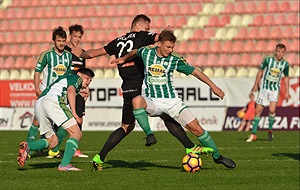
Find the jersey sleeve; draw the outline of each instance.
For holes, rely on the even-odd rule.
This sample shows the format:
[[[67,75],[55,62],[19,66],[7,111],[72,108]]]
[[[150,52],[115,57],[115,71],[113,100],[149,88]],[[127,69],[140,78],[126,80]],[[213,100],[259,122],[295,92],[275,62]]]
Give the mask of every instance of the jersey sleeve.
[[[110,42],[105,46],[104,47],[104,48],[107,53],[107,54],[111,55],[109,56],[115,55],[115,51],[116,43],[117,39],[114,40]]]
[[[265,57],[261,64],[259,69],[262,70],[264,70],[268,63],[269,57]]]
[[[42,53],[39,58],[35,68],[35,72],[37,72],[41,73],[46,66],[47,64],[47,52],[42,52]]]
[[[194,67],[187,63],[183,56],[179,55],[175,56],[178,58],[177,71],[183,73],[188,76],[189,75],[195,70],[195,67]]]
[[[283,71],[284,75],[288,77],[289,75],[289,64],[290,63],[286,62],[285,67]]]

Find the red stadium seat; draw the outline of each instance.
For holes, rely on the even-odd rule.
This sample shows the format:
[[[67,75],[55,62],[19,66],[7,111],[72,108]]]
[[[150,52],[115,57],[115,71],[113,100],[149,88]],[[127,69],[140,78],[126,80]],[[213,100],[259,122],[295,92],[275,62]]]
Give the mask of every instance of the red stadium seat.
[[[153,4],[149,11],[149,14],[150,16],[159,15],[159,8],[157,4]]]
[[[224,67],[228,66],[229,60],[229,58],[227,54],[225,52],[224,54],[220,54],[219,57],[218,62],[218,66],[223,67]]]
[[[279,10],[279,6],[278,1],[272,1],[270,5],[268,7],[268,12],[272,12],[272,13],[281,11]]]
[[[287,27],[283,28],[282,36],[280,37],[285,38],[292,38],[293,36],[293,28],[290,26],[285,26]]]
[[[232,39],[236,39],[240,40],[248,38],[248,29],[246,28],[240,28],[238,32],[238,35]]]
[[[190,39],[194,40],[198,40],[203,39],[204,33],[203,29],[197,29],[194,33],[192,38]]]
[[[259,33],[259,38],[262,39],[269,39],[270,37],[270,28],[268,27],[261,27]]]
[[[300,43],[299,45],[299,39],[295,39],[297,38],[293,39],[293,40],[290,47],[286,47],[289,48],[291,52],[295,52],[299,53],[300,51],[299,47]]]
[[[257,40],[256,47],[257,48],[255,48],[257,52],[266,52],[267,44],[265,40],[259,40],[258,42]]]
[[[286,24],[291,25],[299,25],[299,21],[297,15],[293,13],[292,13],[288,15],[287,14],[286,23]]]
[[[235,54],[236,53],[244,52],[244,45],[243,41],[235,41],[233,44],[232,50]]]
[[[203,36],[203,39],[209,39],[215,36],[215,29],[213,28],[207,28],[207,30],[206,28]]]
[[[188,3],[184,3],[183,5],[182,3],[181,13],[184,15],[190,15],[197,14],[199,11],[199,6],[197,9],[197,7],[195,8],[192,4]],[[200,6],[200,3],[196,3],[199,4]]]
[[[165,15],[166,16],[170,14],[170,4],[163,4],[159,6],[159,12],[161,15]]]
[[[251,65],[249,66],[259,66],[262,62],[263,61],[263,57],[261,53],[257,53],[253,55]]]
[[[199,47],[199,51],[197,52],[202,53],[209,53],[210,51],[210,42],[207,40],[202,40],[200,46]]]
[[[254,19],[252,24],[248,24],[251,26],[257,26],[264,25],[264,19],[263,15],[257,15]]]
[[[180,15],[181,13],[181,8],[179,3],[175,3],[171,5],[170,12],[171,15]]]
[[[246,13],[251,13],[249,14],[254,13],[257,11],[256,2],[251,1],[249,2],[248,2],[247,6],[245,8]]]
[[[300,2],[298,1],[291,1],[292,5],[291,6],[291,11],[294,12],[298,13],[299,12]]]
[[[241,2],[237,2],[235,6],[235,13],[238,14],[242,14],[246,13],[245,6],[245,4],[242,0]]]
[[[225,41],[224,43],[223,41],[223,46],[221,46],[221,51],[224,53],[228,53],[232,51],[232,41]]]
[[[15,63],[14,58],[10,56],[11,57],[8,57],[5,59],[4,68],[9,68],[10,69],[15,67]]]
[[[188,47],[188,53],[193,53],[191,54],[199,53],[199,48],[200,46],[198,41],[194,40],[189,43],[190,45]]]
[[[276,40],[270,40],[267,45],[266,50],[266,52],[274,52],[275,48],[278,43]]]
[[[256,52],[255,51],[255,44],[253,40],[247,40],[245,44],[244,51],[248,53]]]
[[[87,17],[93,17],[97,16],[97,8],[94,6],[89,6],[85,9],[87,9],[86,14]]]
[[[215,27],[219,26],[219,17],[217,15],[213,15],[213,17],[212,15],[207,26],[206,24],[205,26],[210,27]]]
[[[227,3],[225,7],[224,11],[223,11],[220,13],[233,14],[235,10],[235,8],[234,4],[230,2],[231,3]]]
[[[248,32],[248,38],[251,39],[258,39],[260,31],[259,33],[259,31],[258,27],[252,27]]]
[[[240,65],[241,66],[249,66],[251,63],[251,55],[249,54],[244,54],[241,56]]]
[[[299,35],[300,35],[299,31],[299,27],[294,27],[293,38],[299,39]]]
[[[23,56],[18,56],[15,62],[15,68],[19,69],[24,68],[25,64],[25,60]]]
[[[266,15],[264,18],[264,23],[261,24],[268,25],[275,25],[275,19],[273,14],[268,14],[270,15]]]
[[[283,1],[279,7],[280,12],[289,12],[290,10],[290,2],[286,1],[284,1],[284,3]]]
[[[262,1],[264,2],[260,2],[260,3],[257,7],[257,11],[261,13],[265,13],[268,12],[268,6],[266,1]]]
[[[213,41],[210,45],[210,52],[215,53],[221,53],[221,42],[217,40],[215,41]]]
[[[287,23],[285,18],[285,14],[278,14],[278,15],[275,20],[275,24],[278,25],[285,25]]]
[[[229,62],[228,66],[237,66],[241,65],[241,59],[240,54],[231,54],[230,59],[229,57]]]
[[[290,65],[294,66],[295,65],[299,65],[299,54],[295,53],[290,53],[287,57],[286,59],[288,63],[289,61]]]
[[[219,21],[219,26],[224,26],[230,23],[230,16],[229,15],[226,15],[222,16],[222,17]]]
[[[197,58],[197,60],[195,64],[195,66],[200,67],[206,66],[207,62],[207,58],[206,55],[200,54]]]
[[[207,64],[205,65],[211,67],[218,66],[219,60],[217,55],[213,54],[209,54],[207,60]]]
[[[277,26],[273,27],[270,34],[272,35],[270,35],[271,39],[281,39],[282,37],[281,27],[280,26]]]

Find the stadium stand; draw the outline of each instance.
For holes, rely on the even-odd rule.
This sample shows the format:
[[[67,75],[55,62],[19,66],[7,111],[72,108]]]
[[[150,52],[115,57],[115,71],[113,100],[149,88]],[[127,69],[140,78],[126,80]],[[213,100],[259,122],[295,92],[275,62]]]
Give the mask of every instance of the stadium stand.
[[[66,28],[72,23],[81,23],[85,29],[83,48],[101,47],[118,35],[128,31],[133,16],[142,13],[149,15],[152,20],[151,31],[158,32],[167,25],[171,25],[179,40],[175,50],[192,60],[198,60],[190,63],[204,70],[208,67],[222,67],[227,71],[228,66],[235,67],[238,76],[239,67],[245,67],[250,77],[250,70],[260,64],[264,56],[273,52],[275,45],[279,42],[285,43],[287,47],[286,59],[293,67],[295,73],[299,64],[299,1],[287,0],[268,0],[262,1],[232,0],[204,0],[200,1],[196,0],[157,0],[151,1],[147,0],[101,1],[63,1],[53,0],[48,2],[40,0],[31,1],[14,0],[10,1],[1,1],[0,38],[4,39],[0,43],[1,68],[14,69],[34,69],[35,61],[41,52],[50,47],[52,42],[47,37],[53,28],[61,25]],[[114,67],[108,63],[109,57],[102,57],[98,59],[89,60],[87,65],[93,68],[105,70]]]

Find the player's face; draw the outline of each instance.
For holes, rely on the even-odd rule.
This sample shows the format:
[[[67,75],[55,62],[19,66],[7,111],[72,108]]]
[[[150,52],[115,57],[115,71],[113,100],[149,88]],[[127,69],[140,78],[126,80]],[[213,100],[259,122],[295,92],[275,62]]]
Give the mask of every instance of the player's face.
[[[77,47],[80,43],[82,38],[82,35],[80,31],[73,31],[70,35],[70,42],[73,46]]]
[[[172,53],[175,46],[175,43],[170,41],[165,41],[163,42],[158,42],[157,47],[158,45],[157,52],[159,56],[161,56],[166,57],[170,55]]]
[[[81,77],[83,81],[82,84],[82,88],[87,88],[91,82],[92,81],[92,77],[89,76],[81,73],[80,77]]]
[[[141,21],[137,23],[136,28],[137,26],[138,31],[149,31],[150,29],[150,23],[147,21]]]
[[[66,44],[66,38],[63,38],[57,35],[54,42],[54,48],[59,52],[63,52],[64,48]]]
[[[275,57],[278,61],[282,60],[286,50],[285,48],[281,48],[277,47],[275,51]]]

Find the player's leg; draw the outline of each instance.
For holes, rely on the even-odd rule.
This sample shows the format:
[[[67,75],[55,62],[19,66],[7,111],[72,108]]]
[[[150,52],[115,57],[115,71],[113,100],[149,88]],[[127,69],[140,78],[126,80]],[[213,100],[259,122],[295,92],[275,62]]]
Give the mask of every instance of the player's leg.
[[[268,119],[269,123],[268,130],[268,140],[271,141],[272,141],[274,137],[273,132],[272,130],[275,119],[276,113],[275,114],[277,102],[273,101],[270,102],[269,111],[269,115]]]
[[[65,130],[61,127],[59,127],[55,124],[53,124],[53,126],[56,131],[56,135],[58,138],[58,142],[57,146],[53,148],[48,151],[48,155],[47,158],[61,158],[61,155],[59,150],[60,148],[61,143],[62,143],[67,135],[68,134],[66,130]]]
[[[150,127],[148,116],[149,113],[153,113],[156,111],[156,107],[155,104],[148,98],[140,95],[133,98],[132,102],[133,108],[133,113],[135,118],[142,129],[145,132],[146,136],[146,141],[145,145],[148,146],[152,146],[152,145],[157,143],[155,136]],[[147,111],[146,113],[146,109],[147,107]]]
[[[193,152],[196,150],[200,150],[195,147],[197,147],[188,137],[182,126],[176,121],[168,115],[167,114],[163,114],[159,116],[164,122],[169,132],[180,141],[185,148],[187,154],[191,152],[197,153],[199,152]]]
[[[237,130],[239,132],[243,131],[244,128],[246,124],[246,121],[243,119],[240,124],[240,125]]]
[[[126,136],[134,129],[135,123],[135,119],[133,114],[132,99],[132,98],[136,96],[140,93],[137,89],[137,91],[126,93],[123,94],[123,101],[122,118],[122,122],[121,127],[112,132],[106,141],[100,152],[93,157],[93,164],[94,170],[102,170],[102,165],[105,159],[107,154]]]
[[[85,101],[83,97],[79,94],[76,97],[76,111],[77,115],[82,119],[85,114]],[[77,149],[74,155],[74,157],[82,157],[86,158],[89,156],[84,154],[78,149]],[[81,131],[82,131],[82,123],[78,123],[78,125]]]
[[[35,116],[32,123],[32,124],[29,129],[28,131],[27,140],[25,141],[30,142],[34,142],[38,133],[39,125],[37,120]]]

